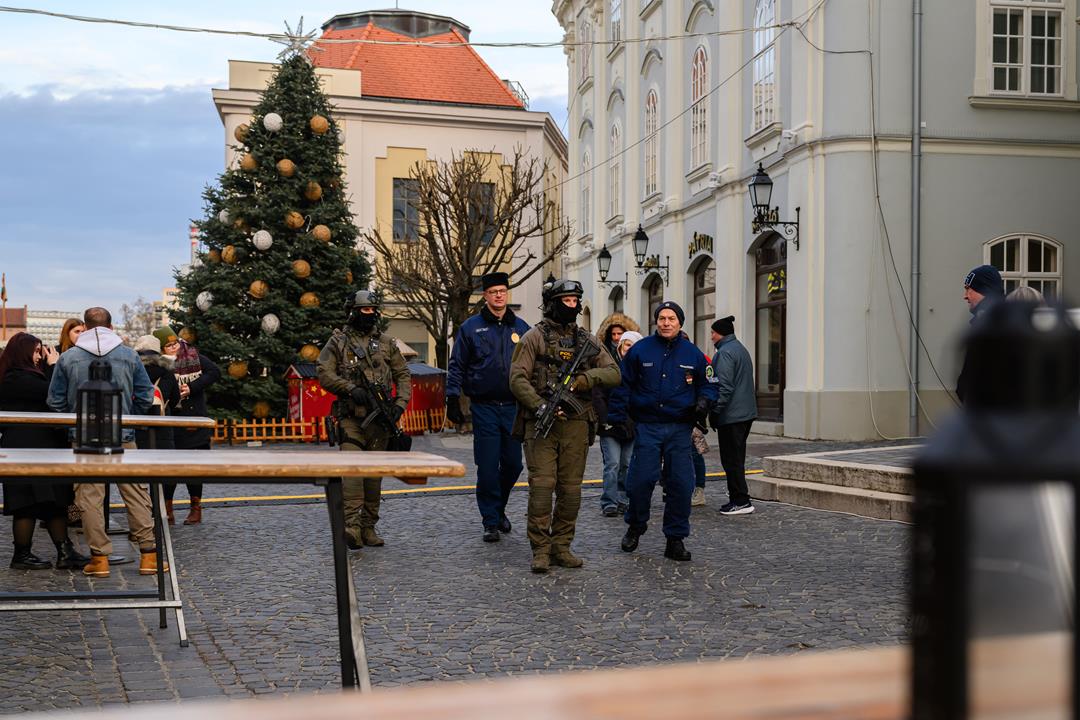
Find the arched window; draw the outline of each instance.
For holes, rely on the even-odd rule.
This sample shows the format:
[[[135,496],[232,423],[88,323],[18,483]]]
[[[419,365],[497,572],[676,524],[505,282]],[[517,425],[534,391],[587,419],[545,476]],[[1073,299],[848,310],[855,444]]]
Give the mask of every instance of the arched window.
[[[645,107],[645,120],[644,124],[645,134],[645,171],[644,196],[649,197],[658,191],[658,151],[659,147],[658,136],[658,93],[654,90],[650,90],[646,96]]]
[[[644,286],[646,298],[647,315],[649,324],[648,329],[650,334],[656,331],[655,311],[658,305],[663,302],[663,295],[664,285],[660,274],[653,273],[647,280]]]
[[[712,259],[708,258],[699,264],[693,275],[693,297],[694,323],[692,340],[708,355],[712,355],[711,325],[716,316],[716,265]]]
[[[591,23],[587,20],[582,23],[580,37],[581,44],[577,47],[581,55],[580,65],[579,63],[580,77],[579,82],[584,83],[587,79],[591,77],[591,60],[593,47],[591,43],[593,42],[593,29]]]
[[[582,165],[581,188],[581,235],[586,236],[591,234],[592,199],[591,188],[592,162],[590,153],[586,151],[583,157]]]
[[[616,217],[622,213],[621,199],[622,195],[621,172],[621,154],[622,150],[621,129],[617,123],[611,126],[609,150],[610,150],[609,169],[609,217]]]
[[[1040,236],[1019,234],[998,238],[987,243],[984,248],[984,261],[996,267],[1001,273],[1007,294],[1021,285],[1031,287],[1041,292],[1048,300],[1061,297],[1062,267],[1062,245],[1051,239]]]
[[[753,112],[753,131],[759,131],[775,121],[775,48],[773,44],[775,37],[775,9],[775,0],[757,0],[756,4],[753,39],[753,47],[755,58],[753,62],[752,104]]]
[[[708,156],[708,101],[706,95],[708,91],[708,74],[707,57],[704,47],[699,46],[694,54],[691,75],[691,98],[692,102],[691,117],[691,167],[696,168],[707,162]]]
[[[611,305],[611,312],[616,313],[620,313],[624,312],[624,306],[625,294],[622,285],[616,285],[609,294],[609,298]]]
[[[621,11],[622,0],[611,0],[610,5],[610,40],[617,43],[621,41],[622,32]]]

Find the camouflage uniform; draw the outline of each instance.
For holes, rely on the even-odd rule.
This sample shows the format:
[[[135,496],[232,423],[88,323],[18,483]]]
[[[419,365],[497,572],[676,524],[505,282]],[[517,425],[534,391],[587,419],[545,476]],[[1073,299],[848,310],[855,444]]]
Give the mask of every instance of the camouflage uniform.
[[[379,333],[377,329],[367,335],[347,326],[335,331],[320,353],[318,364],[318,378],[322,387],[338,396],[336,403],[342,437],[339,448],[343,451],[382,451],[387,449],[390,433],[382,422],[377,420],[362,428],[362,421],[372,409],[355,403],[349,396],[357,385],[356,374],[363,372],[371,384],[390,388],[392,382],[396,387],[395,403],[403,410],[411,397],[411,380],[407,365],[393,338]],[[379,516],[382,478],[343,478],[343,488],[346,531],[352,545],[381,544],[374,532]],[[375,542],[367,541],[374,536]]]
[[[581,486],[588,450],[595,436],[596,419],[591,403],[591,387],[614,387],[621,381],[618,366],[606,350],[590,360],[582,374],[588,386],[573,394],[586,408],[579,415],[557,420],[546,438],[535,438],[535,415],[545,399],[541,394],[560,367],[590,336],[595,344],[596,338],[572,323],[564,326],[546,317],[524,335],[513,353],[510,372],[510,388],[519,404],[515,433],[523,437],[529,477],[527,532],[534,558],[533,572],[546,572],[549,559],[557,565],[579,567],[583,562],[570,553],[581,501]]]

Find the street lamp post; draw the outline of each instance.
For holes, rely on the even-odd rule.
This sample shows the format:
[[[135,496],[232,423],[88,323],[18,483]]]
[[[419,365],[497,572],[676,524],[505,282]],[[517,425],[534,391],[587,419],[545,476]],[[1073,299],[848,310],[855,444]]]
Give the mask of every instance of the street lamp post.
[[[665,264],[661,265],[659,261],[659,254],[647,256],[649,238],[640,224],[632,240],[633,250],[637,266],[637,274],[641,276],[654,271],[660,274],[665,284],[669,284],[669,270],[670,256],[665,256]]]
[[[626,273],[626,279],[623,281],[611,280],[610,282],[607,278],[610,268],[612,260],[612,256],[605,244],[599,253],[597,257],[599,277],[600,277],[600,284],[609,285],[623,285],[628,287],[628,273]]]
[[[771,206],[773,183],[760,162],[758,168],[748,185],[748,190],[754,215],[751,227],[754,234],[760,233],[763,229],[770,228],[794,244],[797,252],[800,246],[799,237],[800,207],[796,208],[796,221],[779,221],[779,208]]]

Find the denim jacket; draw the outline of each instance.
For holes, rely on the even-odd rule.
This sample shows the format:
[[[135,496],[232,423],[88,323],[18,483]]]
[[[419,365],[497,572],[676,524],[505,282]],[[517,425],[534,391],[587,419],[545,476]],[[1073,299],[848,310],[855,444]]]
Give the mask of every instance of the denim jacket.
[[[152,407],[154,388],[140,359],[135,351],[123,345],[118,336],[109,328],[97,327],[86,331],[80,335],[76,346],[63,353],[56,363],[48,391],[47,404],[57,412],[75,412],[77,391],[80,385],[89,379],[90,364],[96,360],[105,359],[111,367],[111,379],[122,392],[122,413],[126,415],[146,414]],[[123,430],[123,441],[134,441],[134,430]]]

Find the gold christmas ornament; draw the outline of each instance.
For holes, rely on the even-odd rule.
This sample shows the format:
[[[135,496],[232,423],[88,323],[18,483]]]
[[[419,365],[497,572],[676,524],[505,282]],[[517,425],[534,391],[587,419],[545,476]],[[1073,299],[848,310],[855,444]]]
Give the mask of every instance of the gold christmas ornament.
[[[217,263],[222,260],[222,254],[220,250],[216,249],[212,249],[207,252],[207,257],[210,262]]]
[[[221,257],[224,262],[231,265],[236,263],[238,261],[238,257],[236,249],[233,245],[226,245],[221,252]]]
[[[300,259],[292,261],[292,270],[295,277],[302,279],[309,277],[311,273],[311,266],[306,260]]]
[[[320,352],[319,348],[313,344],[304,344],[299,351],[299,355],[304,361],[313,362],[318,359]]]
[[[249,287],[249,294],[256,299],[261,299],[265,298],[269,290],[269,286],[265,281],[259,280],[254,280]]]
[[[289,211],[285,217],[285,223],[288,228],[293,229],[298,229],[304,225],[304,219],[302,215],[295,211]]]
[[[257,169],[258,163],[252,154],[246,152],[241,159],[240,164],[241,171],[252,172]]]
[[[234,137],[238,142],[242,143],[246,142],[246,138],[251,127],[245,123],[240,125],[235,129],[234,133]]]
[[[245,232],[248,230],[248,225],[246,220],[242,217],[236,219],[233,223],[233,227],[238,230]]]
[[[235,379],[241,379],[247,375],[248,371],[248,366],[247,362],[241,361],[234,361],[229,364],[227,372],[228,372],[229,376]]]
[[[189,328],[184,327],[180,330],[178,334],[179,338],[190,344],[194,343],[197,337],[195,332]]]
[[[254,403],[252,410],[253,414],[256,418],[266,418],[270,413],[270,405],[267,401],[261,400]]]
[[[222,324],[215,322],[211,324],[210,329],[217,333],[221,333],[225,332],[225,328]]]
[[[316,181],[309,181],[306,186],[304,192],[304,197],[308,200],[313,202],[318,200],[322,197],[323,193],[322,187]]]
[[[289,159],[285,158],[277,162],[276,166],[279,174],[286,178],[290,178],[295,174],[296,168],[295,164]]]
[[[308,308],[319,307],[320,302],[317,296],[314,292],[306,292],[301,295],[299,302],[301,307]]]
[[[315,239],[324,242],[329,242],[331,238],[331,230],[326,226],[321,224],[315,226],[312,231],[312,234]]]
[[[310,119],[309,124],[310,127],[313,132],[320,135],[326,133],[329,128],[329,123],[328,119],[320,115],[315,115]]]
[[[351,270],[347,270],[345,274],[345,279],[347,284],[352,284],[354,279],[353,274]]]

